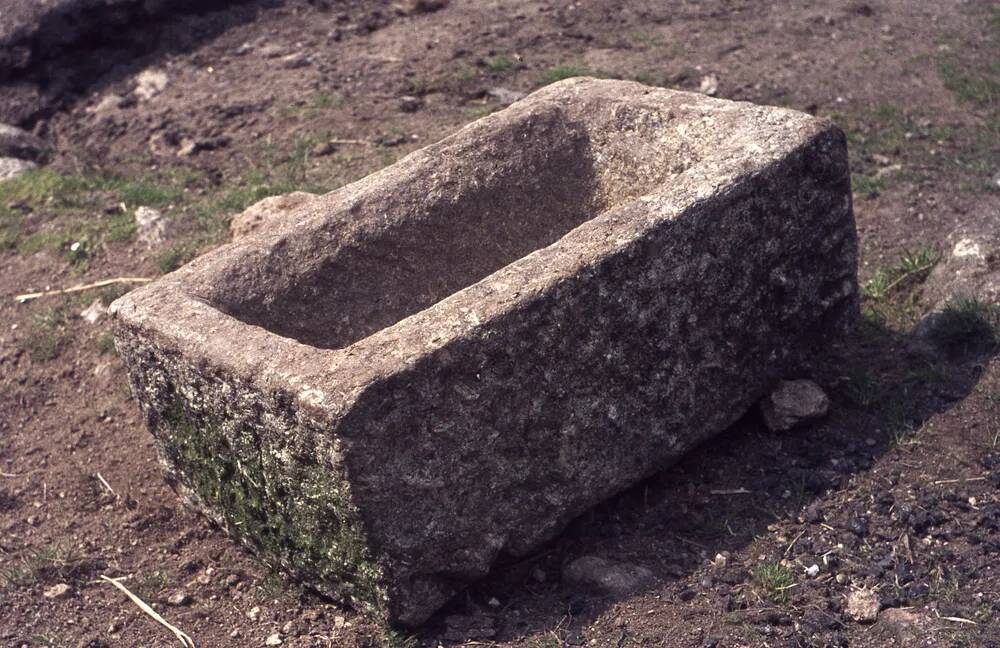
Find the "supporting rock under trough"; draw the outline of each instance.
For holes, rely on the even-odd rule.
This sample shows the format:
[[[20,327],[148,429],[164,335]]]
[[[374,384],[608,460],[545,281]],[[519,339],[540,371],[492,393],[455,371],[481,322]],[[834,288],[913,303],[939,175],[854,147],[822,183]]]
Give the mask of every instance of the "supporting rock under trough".
[[[551,85],[372,176],[304,204],[302,208],[114,302],[117,344],[168,473],[177,488],[260,556],[327,593],[379,611],[400,624],[418,625],[467,584],[485,575],[499,554],[527,555],[587,509],[675,461],[694,446],[728,428],[781,378],[793,375],[803,355],[841,332],[857,311],[856,243],[844,136],[830,123],[790,110],[730,102],[627,82],[574,79]]]

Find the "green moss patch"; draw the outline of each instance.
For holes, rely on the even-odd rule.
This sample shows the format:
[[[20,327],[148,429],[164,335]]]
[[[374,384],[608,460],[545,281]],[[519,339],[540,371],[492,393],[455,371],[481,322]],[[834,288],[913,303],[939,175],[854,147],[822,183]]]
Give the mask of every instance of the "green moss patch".
[[[268,436],[252,425],[233,430],[219,421],[198,416],[176,401],[163,416],[170,433],[159,432],[167,458],[179,473],[181,480],[201,498],[206,506],[222,517],[229,532],[258,550],[265,560],[301,579],[321,592],[384,616],[387,608],[381,568],[371,559],[360,523],[341,479],[316,459],[315,446],[292,448],[283,444],[285,435]]]

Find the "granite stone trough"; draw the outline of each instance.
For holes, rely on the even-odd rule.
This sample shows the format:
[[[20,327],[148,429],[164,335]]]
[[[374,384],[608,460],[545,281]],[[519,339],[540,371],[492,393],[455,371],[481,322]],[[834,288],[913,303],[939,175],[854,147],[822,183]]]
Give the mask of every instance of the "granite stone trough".
[[[691,448],[728,428],[780,379],[794,377],[804,356],[841,333],[857,312],[856,243],[844,134],[832,124],[805,114],[617,81],[570,79],[547,87],[374,174],[320,198],[114,302],[115,335],[134,390],[173,486],[261,558],[325,594],[368,608],[405,627],[421,623],[463,587],[485,575],[499,555],[528,555],[587,509],[671,464]]]

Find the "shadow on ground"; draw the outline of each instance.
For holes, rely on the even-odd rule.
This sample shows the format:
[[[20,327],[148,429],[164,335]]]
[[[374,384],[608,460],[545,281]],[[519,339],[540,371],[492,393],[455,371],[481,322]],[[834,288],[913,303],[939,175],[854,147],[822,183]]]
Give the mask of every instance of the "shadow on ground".
[[[420,635],[451,645],[483,639],[508,640],[530,634],[551,636],[553,645],[574,645],[583,641],[581,633],[617,601],[560,583],[562,566],[581,556],[592,555],[641,565],[653,570],[660,582],[650,593],[658,599],[689,601],[702,589],[712,589],[728,612],[738,613],[774,597],[753,567],[735,558],[778,521],[821,524],[835,534],[848,555],[879,529],[869,528],[868,501],[838,509],[825,499],[855,480],[864,479],[880,459],[898,445],[909,443],[932,416],[947,411],[972,391],[993,351],[948,352],[912,335],[896,333],[870,317],[860,322],[846,341],[815,360],[802,374],[824,385],[833,400],[831,416],[822,423],[789,433],[770,433],[753,410],[728,431],[700,447],[683,460],[574,521],[561,536],[534,555],[523,559],[500,561],[490,576],[440,612]],[[735,557],[708,580],[696,574],[720,553]],[[811,540],[801,537],[786,540],[809,552]],[[890,463],[886,480],[899,479],[899,467]],[[839,614],[829,615],[829,627],[840,625]],[[903,586],[898,594],[905,598],[910,592]]]
[[[191,52],[235,26],[256,20],[261,11],[278,5],[278,0],[184,0],[170,3],[131,2],[105,3],[86,9],[74,8],[73,3],[57,3],[38,17],[22,38],[7,49],[20,55],[0,57],[0,121],[29,127],[90,94],[130,76],[156,62],[173,55]]]

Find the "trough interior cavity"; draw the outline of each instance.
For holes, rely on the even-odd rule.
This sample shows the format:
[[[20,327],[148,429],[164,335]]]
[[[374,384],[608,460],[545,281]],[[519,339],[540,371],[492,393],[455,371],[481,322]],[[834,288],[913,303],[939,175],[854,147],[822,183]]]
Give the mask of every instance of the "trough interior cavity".
[[[254,282],[223,283],[210,301],[219,309],[245,322],[315,347],[333,349],[345,347],[426,308],[540,248],[548,246],[588,219],[645,193],[678,171],[678,164],[662,144],[661,123],[647,114],[624,138],[591,137],[589,129],[566,118],[561,110],[553,109],[500,131],[488,150],[449,151],[458,158],[441,161],[448,173],[464,176],[438,186],[420,173],[401,173],[397,184],[362,200],[351,213],[331,218],[332,225],[315,231],[314,241],[270,250],[266,259],[248,258],[246,271],[262,277]]]

